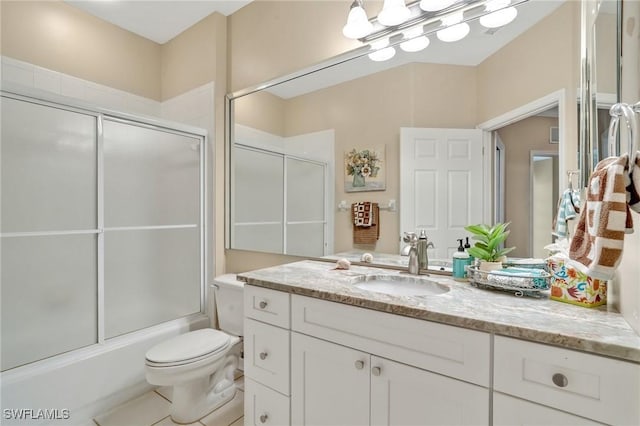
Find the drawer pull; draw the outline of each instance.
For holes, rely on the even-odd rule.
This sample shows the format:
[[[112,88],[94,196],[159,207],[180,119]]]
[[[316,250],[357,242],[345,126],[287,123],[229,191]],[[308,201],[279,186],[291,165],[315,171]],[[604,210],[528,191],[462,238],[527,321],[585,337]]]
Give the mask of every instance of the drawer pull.
[[[380,376],[381,374],[381,368],[379,367],[373,367],[372,370],[372,374],[375,376]]]
[[[261,415],[260,415],[259,419],[261,423],[266,423],[267,419],[268,421],[268,416],[267,414],[263,414]]]
[[[261,352],[259,355],[260,359],[263,360],[267,358],[268,354],[267,352]]]
[[[364,362],[361,360],[357,360],[356,362],[355,360],[355,365],[356,369],[361,370],[364,368]]]
[[[267,302],[263,300],[259,303],[259,307],[262,309],[265,309],[266,308],[268,304]]]
[[[567,377],[563,374],[559,373],[557,373],[552,376],[552,379],[553,383],[559,387],[563,388],[567,386],[568,385],[568,381]]]

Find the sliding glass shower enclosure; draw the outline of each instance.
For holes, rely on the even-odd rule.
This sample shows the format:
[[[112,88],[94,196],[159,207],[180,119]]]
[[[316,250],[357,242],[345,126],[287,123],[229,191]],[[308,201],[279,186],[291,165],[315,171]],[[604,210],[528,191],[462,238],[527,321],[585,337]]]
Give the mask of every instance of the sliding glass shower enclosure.
[[[151,120],[2,91],[1,116],[1,200],[0,233],[2,371],[94,344],[137,330],[203,311],[205,262],[204,197],[205,132]]]

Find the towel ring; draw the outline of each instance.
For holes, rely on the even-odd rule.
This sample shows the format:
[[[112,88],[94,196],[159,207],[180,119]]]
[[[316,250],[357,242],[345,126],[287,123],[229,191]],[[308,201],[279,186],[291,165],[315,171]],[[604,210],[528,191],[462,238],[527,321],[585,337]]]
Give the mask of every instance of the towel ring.
[[[628,151],[630,162],[630,164],[635,164],[637,152],[639,148],[635,145],[635,138],[638,133],[637,125],[638,126],[635,114],[636,110],[640,113],[640,101],[637,105],[631,106],[627,104],[621,103],[614,104],[610,109],[611,122],[610,123],[608,137],[609,144],[608,146],[610,154],[615,153],[620,154],[616,146],[617,136],[619,130],[621,117],[622,119],[623,117],[627,128],[628,138]]]

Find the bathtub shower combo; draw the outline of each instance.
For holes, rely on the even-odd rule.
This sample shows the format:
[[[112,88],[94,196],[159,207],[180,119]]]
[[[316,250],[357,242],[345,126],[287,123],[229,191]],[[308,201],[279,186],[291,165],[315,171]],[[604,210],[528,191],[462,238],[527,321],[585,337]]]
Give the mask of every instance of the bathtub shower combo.
[[[1,359],[2,409],[50,410],[46,416],[61,414],[78,423],[152,387],[145,380],[145,352],[155,344],[186,331],[211,326],[205,311],[206,244],[205,223],[206,130],[69,103],[65,99],[1,92],[1,223],[0,235],[2,335]],[[46,424],[45,418],[31,419]],[[12,423],[5,415],[2,422]]]

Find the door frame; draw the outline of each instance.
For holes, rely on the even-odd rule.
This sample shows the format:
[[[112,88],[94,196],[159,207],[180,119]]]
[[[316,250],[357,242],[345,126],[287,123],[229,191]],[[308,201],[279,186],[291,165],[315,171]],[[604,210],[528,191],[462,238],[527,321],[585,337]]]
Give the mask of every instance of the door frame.
[[[565,147],[567,138],[566,105],[566,89],[561,89],[547,95],[479,124],[477,128],[483,130],[483,146],[495,149],[495,144],[492,138],[492,133],[501,128],[527,118],[535,115],[557,105],[558,109],[559,143],[558,149],[559,185],[559,191],[567,185],[567,177],[565,171]],[[493,156],[484,156],[485,166],[485,182],[492,182],[493,178],[492,174],[493,170]],[[495,217],[491,211],[495,201],[495,194],[492,194],[491,199],[484,197],[489,201],[484,203],[484,218]]]
[[[556,157],[558,158],[558,162],[560,164],[559,153],[555,151],[535,150],[530,150],[529,175],[529,195],[530,211],[533,211],[534,201],[534,193],[533,189],[534,171],[533,172],[534,164],[534,157],[538,156],[551,158]],[[534,229],[534,224],[533,217],[532,215],[529,225],[529,251],[530,257],[534,257],[533,233]],[[561,195],[560,188],[557,189],[560,191],[557,193]],[[558,174],[558,178],[560,181],[560,174]]]

